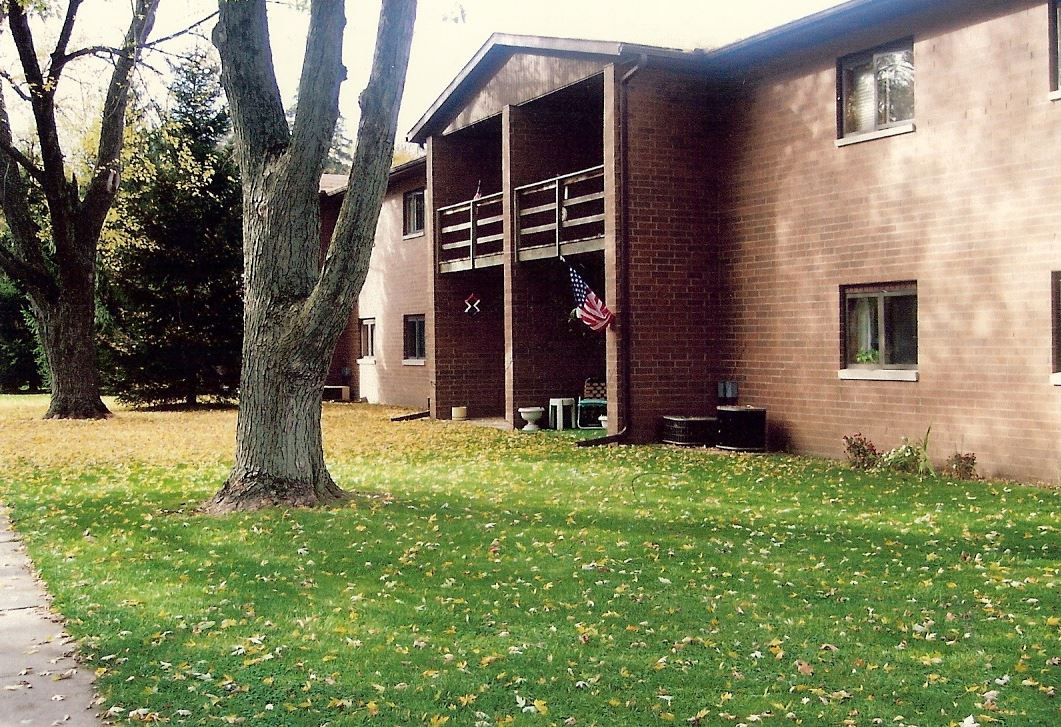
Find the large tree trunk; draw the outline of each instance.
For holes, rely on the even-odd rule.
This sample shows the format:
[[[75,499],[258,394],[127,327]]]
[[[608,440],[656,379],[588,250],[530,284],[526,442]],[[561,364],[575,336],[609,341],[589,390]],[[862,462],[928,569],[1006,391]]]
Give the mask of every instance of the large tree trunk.
[[[383,0],[370,81],[360,99],[361,115],[349,186],[324,265],[320,261],[319,179],[337,119],[339,87],[346,72],[341,63],[344,0],[312,0],[308,36],[294,124],[288,129],[273,72],[264,0],[246,0],[240,3],[221,3],[214,41],[222,57],[222,81],[232,108],[243,187],[244,277],[244,336],[235,466],[223,487],[205,507],[210,512],[251,510],[273,505],[310,506],[331,503],[346,496],[329,475],[324,462],[321,426],[321,393],[330,357],[365,277],[390,162],[415,15],[415,0]]]
[[[321,423],[321,394],[328,360],[308,340],[318,340],[322,332],[300,329],[299,308],[283,302],[302,298],[312,287],[312,270],[301,255],[276,255],[277,250],[296,251],[318,244],[315,221],[319,215],[317,194],[308,195],[283,181],[283,162],[269,173],[244,183],[244,209],[256,209],[248,203],[255,199],[277,205],[283,199],[291,206],[285,215],[244,214],[245,273],[248,280],[244,309],[244,334],[236,440],[236,462],[224,486],[206,506],[207,511],[217,513],[277,505],[314,506],[340,500],[344,494],[330,476],[324,463]]]
[[[236,463],[225,484],[206,507],[207,511],[217,513],[235,510],[252,510],[272,505],[313,506],[339,501],[345,495],[329,475],[324,461],[321,434],[321,387],[306,380],[294,362],[275,351],[261,350],[243,366],[237,429]],[[263,326],[274,328],[273,334],[280,333],[280,327],[265,321],[258,321]]]
[[[110,417],[110,412],[101,400],[96,359],[94,288],[92,270],[80,270],[76,275],[65,275],[66,283],[55,300],[31,300],[40,340],[49,367],[51,384],[51,400],[45,418],[96,419]]]

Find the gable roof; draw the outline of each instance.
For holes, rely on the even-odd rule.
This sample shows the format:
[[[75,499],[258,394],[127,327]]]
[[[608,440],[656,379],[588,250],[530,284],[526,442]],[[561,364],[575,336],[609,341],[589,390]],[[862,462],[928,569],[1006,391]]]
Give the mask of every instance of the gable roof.
[[[620,42],[494,33],[489,38],[412,128],[407,137],[409,141],[422,144],[444,120],[457,111],[467,95],[476,89],[481,82],[492,75],[508,57],[520,52],[538,52],[555,54],[615,58],[648,55],[674,63],[695,63],[704,53],[698,50],[691,51]]]
[[[496,33],[492,34],[407,134],[407,141],[423,144],[430,135],[445,126],[445,121],[459,110],[466,97],[495,72],[508,57],[518,52],[538,52],[619,59],[625,57],[632,59],[644,56],[674,66],[731,74],[759,63],[837,37],[854,30],[863,29],[916,10],[926,10],[945,4],[939,0],[849,0],[849,1],[709,51],[701,49],[684,50],[631,43]]]

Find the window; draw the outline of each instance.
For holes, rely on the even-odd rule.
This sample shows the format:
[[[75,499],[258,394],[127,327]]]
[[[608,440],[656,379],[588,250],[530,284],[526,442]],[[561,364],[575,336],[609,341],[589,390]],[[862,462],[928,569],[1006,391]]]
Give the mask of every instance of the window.
[[[404,317],[404,360],[426,360],[426,330],[425,317],[422,313],[418,315],[408,315]]]
[[[403,235],[408,236],[423,234],[425,219],[425,204],[424,189],[418,189],[404,194],[403,217]]]
[[[917,368],[918,335],[916,282],[850,286],[841,287],[842,315],[841,327],[843,338],[843,363],[846,370],[912,370]],[[850,376],[847,378],[877,378],[866,376]]]
[[[375,319],[360,319],[360,329],[361,359],[374,359]]]
[[[1052,382],[1056,385],[1061,385],[1061,271],[1054,271],[1052,275],[1052,298],[1051,317],[1053,332],[1053,371]]]
[[[1061,2],[1054,0],[1050,3],[1050,20],[1049,29],[1050,51],[1049,55],[1050,61],[1050,73],[1052,97],[1056,100],[1061,98],[1061,35],[1059,31],[1061,16]]]
[[[910,124],[914,117],[914,68],[912,38],[876,49],[840,59],[838,66],[838,125],[840,138],[875,132]]]

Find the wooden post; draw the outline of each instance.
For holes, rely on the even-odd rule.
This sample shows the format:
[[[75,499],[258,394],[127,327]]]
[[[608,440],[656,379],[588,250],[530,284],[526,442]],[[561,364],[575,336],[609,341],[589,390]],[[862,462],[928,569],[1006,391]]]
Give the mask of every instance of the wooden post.
[[[441,211],[434,211],[433,209],[432,214],[434,218],[434,222],[432,232],[436,252],[434,269],[433,274],[439,270],[443,259],[442,239],[441,226],[442,216]]]
[[[562,211],[561,186],[561,180],[558,176],[554,183],[555,187],[555,239],[556,253],[557,257],[561,257],[561,233]]]
[[[476,235],[476,213],[478,200],[473,199],[469,203],[469,218],[470,222],[469,237],[469,243],[470,247],[469,251],[471,268],[475,269]]]

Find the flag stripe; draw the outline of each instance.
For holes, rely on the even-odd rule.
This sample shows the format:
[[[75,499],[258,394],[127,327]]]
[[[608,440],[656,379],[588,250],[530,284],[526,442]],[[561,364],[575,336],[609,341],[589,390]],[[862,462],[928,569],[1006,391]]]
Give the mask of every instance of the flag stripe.
[[[585,324],[593,330],[598,331],[606,329],[614,319],[614,315],[603,302],[588,286],[572,265],[568,264],[572,292],[574,299],[575,315]]]

